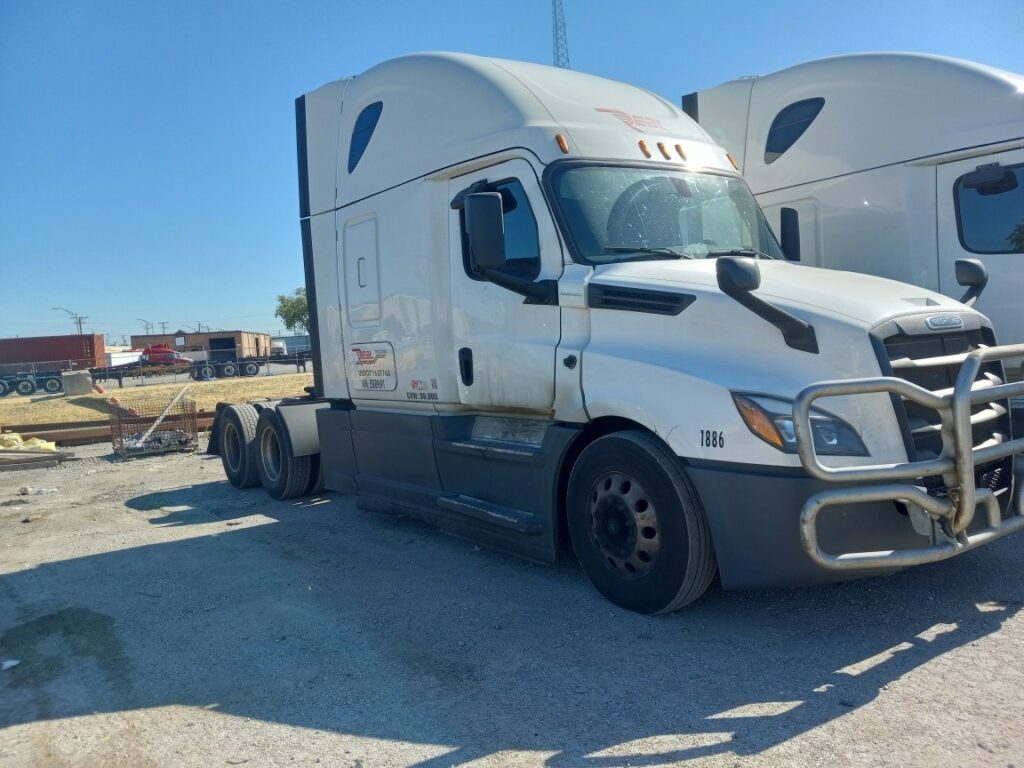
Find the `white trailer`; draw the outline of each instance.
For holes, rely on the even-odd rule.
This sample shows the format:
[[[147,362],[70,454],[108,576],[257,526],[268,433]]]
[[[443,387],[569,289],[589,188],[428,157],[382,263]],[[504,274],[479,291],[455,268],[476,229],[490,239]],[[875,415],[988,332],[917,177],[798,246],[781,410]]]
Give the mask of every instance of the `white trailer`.
[[[726,588],[832,581],[939,560],[1024,527],[1012,483],[1012,457],[1024,444],[1011,439],[1005,400],[1024,386],[1002,384],[1001,358],[1024,349],[994,347],[989,320],[968,305],[925,289],[865,275],[815,269],[787,262],[754,199],[723,149],[678,108],[646,91],[576,72],[457,53],[400,57],[297,99],[300,212],[316,382],[308,398],[219,407],[210,445],[238,487],[261,484],[275,499],[326,489],[357,493],[360,505],[396,507],[435,522],[444,530],[536,561],[551,562],[570,544],[591,582],[614,603],[641,612],[672,611],[698,598],[717,574]],[[962,275],[976,293],[984,282],[967,264]]]
[[[993,322],[1002,343],[1024,343],[1024,76],[962,60],[921,54],[881,53],[843,56],[808,62],[765,76],[743,78],[682,97],[684,109],[737,159],[740,169],[790,255],[808,265],[864,272],[916,284],[957,297],[956,261],[967,256],[984,262],[991,281],[978,306]],[[1022,376],[1015,361],[1008,372],[1014,379]]]

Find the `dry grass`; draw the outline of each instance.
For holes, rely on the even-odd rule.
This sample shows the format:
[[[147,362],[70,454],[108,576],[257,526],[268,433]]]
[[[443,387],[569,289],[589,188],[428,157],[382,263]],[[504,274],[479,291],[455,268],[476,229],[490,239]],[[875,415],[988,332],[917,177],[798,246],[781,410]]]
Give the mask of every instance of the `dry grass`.
[[[104,395],[94,393],[86,396],[40,395],[25,397],[12,394],[0,399],[0,426],[51,423],[60,423],[104,419],[109,413],[108,397],[114,396],[123,403],[150,398],[170,400],[185,383],[150,385],[141,387],[133,386],[126,381],[124,389],[107,388]],[[312,373],[293,374],[217,380],[208,382],[190,382],[191,387],[186,396],[196,401],[199,410],[212,410],[218,401],[233,402],[304,394],[304,387],[313,385]]]

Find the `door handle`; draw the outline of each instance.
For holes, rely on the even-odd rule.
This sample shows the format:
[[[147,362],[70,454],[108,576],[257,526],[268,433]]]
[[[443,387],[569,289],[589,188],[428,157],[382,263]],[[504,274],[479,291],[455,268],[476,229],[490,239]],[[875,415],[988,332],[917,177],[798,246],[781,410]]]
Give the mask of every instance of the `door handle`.
[[[473,383],[473,359],[472,350],[467,347],[463,347],[458,351],[459,370],[462,383],[466,386],[471,386]]]

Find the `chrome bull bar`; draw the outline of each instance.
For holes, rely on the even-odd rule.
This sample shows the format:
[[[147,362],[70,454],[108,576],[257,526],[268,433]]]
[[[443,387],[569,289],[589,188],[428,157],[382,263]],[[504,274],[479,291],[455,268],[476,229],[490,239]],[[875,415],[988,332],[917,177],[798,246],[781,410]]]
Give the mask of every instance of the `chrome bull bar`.
[[[990,440],[977,447],[973,443],[971,406],[1024,395],[1024,381],[977,387],[975,381],[984,363],[1024,355],[1024,344],[981,348],[959,355],[915,361],[918,366],[962,363],[953,391],[933,392],[903,379],[888,376],[816,383],[804,389],[794,401],[794,424],[798,453],[803,467],[813,477],[830,482],[879,483],[824,490],[807,499],[800,517],[801,546],[819,566],[832,571],[867,570],[905,567],[942,560],[1024,528],[1024,487],[1015,489],[1013,476],[1008,491],[1018,497],[1010,500],[1008,517],[1001,517],[998,500],[990,489],[975,487],[975,466],[1024,452],[1024,437],[1000,442]],[[839,468],[822,465],[815,450],[811,422],[811,407],[815,400],[826,397],[871,394],[888,392],[938,412],[942,453],[935,459],[892,464]],[[911,549],[833,554],[823,551],[818,542],[817,517],[824,508],[843,503],[898,501],[917,506],[939,525],[942,531],[933,530],[933,538],[942,539],[930,546]],[[947,489],[947,496],[935,496],[908,481],[940,475]],[[980,504],[985,510],[987,527],[970,534],[966,533]]]

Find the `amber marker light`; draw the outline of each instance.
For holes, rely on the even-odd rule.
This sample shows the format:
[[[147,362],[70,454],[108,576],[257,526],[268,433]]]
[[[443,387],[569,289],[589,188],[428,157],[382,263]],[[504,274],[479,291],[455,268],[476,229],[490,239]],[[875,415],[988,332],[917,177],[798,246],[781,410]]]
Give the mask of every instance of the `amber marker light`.
[[[733,399],[740,413],[743,420],[752,433],[780,450],[784,450],[784,443],[775,425],[769,417],[749,399],[741,395],[733,394]]]
[[[667,160],[671,160],[671,155],[663,142],[658,142],[657,146],[663,156]]]
[[[555,138],[558,145],[561,151],[565,154],[569,154],[569,147],[565,136],[560,133],[558,133]]]
[[[727,153],[727,158],[734,168],[734,169],[738,171],[738,166],[737,162],[733,156],[732,157],[731,153]]]
[[[638,146],[645,157],[650,158],[653,156],[645,140],[641,140],[638,142]]]
[[[676,144],[675,149],[681,160],[686,161],[686,155],[683,149],[681,144]]]

